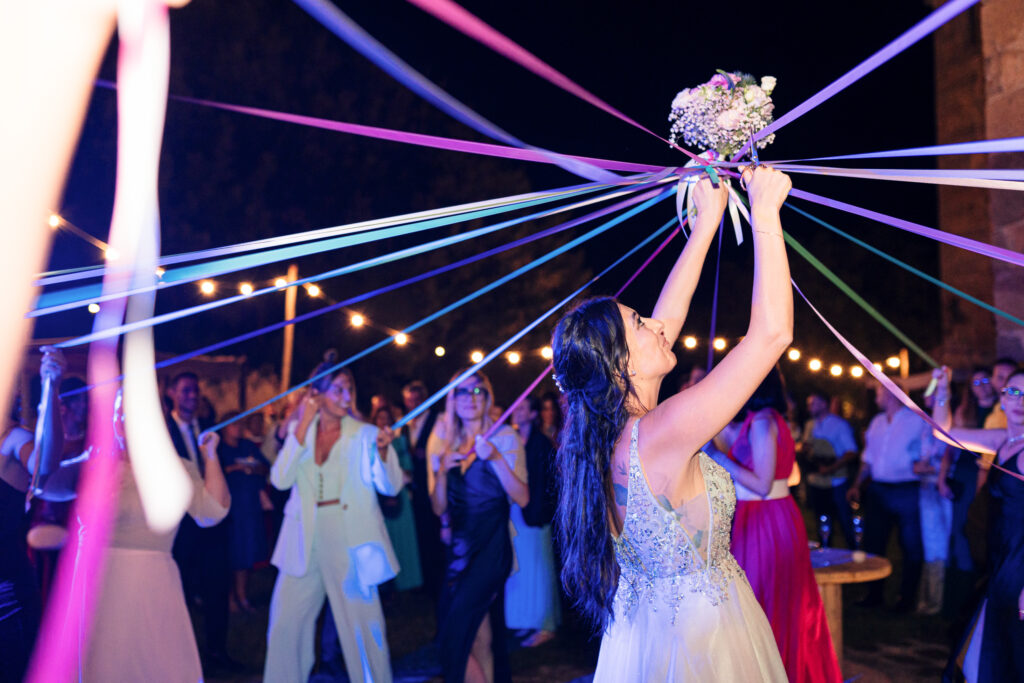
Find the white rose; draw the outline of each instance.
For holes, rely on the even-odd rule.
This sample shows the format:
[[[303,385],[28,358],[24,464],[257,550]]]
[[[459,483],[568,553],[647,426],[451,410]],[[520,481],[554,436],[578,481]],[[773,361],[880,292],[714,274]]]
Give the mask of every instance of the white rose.
[[[716,124],[721,128],[727,130],[735,130],[740,124],[743,118],[743,114],[742,110],[735,108],[731,108],[720,113],[716,119]]]
[[[763,91],[769,96],[776,86],[776,78],[771,76],[764,76],[761,80],[760,86]]]

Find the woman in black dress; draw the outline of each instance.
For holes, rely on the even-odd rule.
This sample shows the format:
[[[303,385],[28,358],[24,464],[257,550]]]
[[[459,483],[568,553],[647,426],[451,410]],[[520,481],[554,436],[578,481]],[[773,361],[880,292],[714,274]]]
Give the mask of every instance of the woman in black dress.
[[[439,516],[447,513],[451,532],[447,569],[442,588],[438,642],[443,675],[446,682],[510,682],[503,610],[503,587],[512,567],[512,550],[509,532],[509,499],[524,507],[529,501],[524,453],[519,439],[512,429],[504,425],[487,441],[482,436],[493,425],[487,414],[494,401],[491,383],[479,372],[449,391],[444,415],[438,419],[428,443],[429,487],[433,511]]]
[[[975,452],[995,454],[995,461],[1002,469],[992,468],[988,480],[992,500],[990,535],[988,541],[989,583],[976,617],[965,637],[961,667],[968,680],[984,683],[1024,680],[1024,481],[1014,475],[1024,475],[1024,371],[1019,370],[1011,375],[1001,393],[1000,402],[1007,419],[1006,429],[949,429],[950,435]],[[949,397],[948,375],[944,369],[935,373],[939,381],[934,410],[936,420],[947,429],[951,421],[947,404]]]

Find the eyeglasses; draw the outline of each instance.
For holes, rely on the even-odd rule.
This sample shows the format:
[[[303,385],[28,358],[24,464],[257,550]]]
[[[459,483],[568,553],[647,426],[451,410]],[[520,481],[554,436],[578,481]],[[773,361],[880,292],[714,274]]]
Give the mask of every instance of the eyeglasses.
[[[1019,401],[1024,401],[1024,391],[1018,388],[1012,387],[1004,387],[1001,393],[1008,398],[1015,399]]]
[[[972,381],[973,386],[979,386],[986,385],[990,384],[990,379],[986,377],[976,379]]]
[[[486,388],[479,386],[471,388],[461,388],[463,387],[456,388],[453,394],[456,399],[463,397],[470,397],[481,396],[486,399],[489,395],[489,394]]]

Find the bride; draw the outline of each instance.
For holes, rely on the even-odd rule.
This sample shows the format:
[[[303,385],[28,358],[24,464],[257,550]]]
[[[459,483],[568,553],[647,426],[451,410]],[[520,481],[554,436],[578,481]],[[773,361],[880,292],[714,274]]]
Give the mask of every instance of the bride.
[[[792,296],[779,212],[791,186],[788,176],[762,166],[743,170],[751,205],[755,262],[750,324],[744,338],[704,380],[658,404],[661,382],[677,363],[671,347],[679,335],[708,249],[727,205],[727,189],[702,178],[695,189],[696,218],[690,239],[668,277],[650,319],[608,297],[587,300],[561,318],[553,340],[555,377],[569,406],[558,452],[560,503],[557,520],[564,561],[562,580],[581,612],[604,632],[594,681],[787,681],[770,625],[729,549],[735,494],[729,475],[699,449],[731,420],[792,341]]]

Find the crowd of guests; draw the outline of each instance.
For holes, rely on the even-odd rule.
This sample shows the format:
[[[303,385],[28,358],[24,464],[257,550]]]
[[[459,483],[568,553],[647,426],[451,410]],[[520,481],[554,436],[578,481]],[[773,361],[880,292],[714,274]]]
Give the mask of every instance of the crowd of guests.
[[[373,395],[365,415],[358,406],[355,377],[345,368],[277,414],[258,413],[230,423],[214,437],[200,440],[213,415],[204,418],[199,376],[185,371],[166,382],[168,433],[195,486],[195,500],[174,534],[147,532],[126,458],[105,585],[120,585],[95,608],[110,625],[85,652],[82,680],[109,680],[110,671],[142,673],[155,662],[191,681],[197,673],[242,669],[226,650],[231,613],[253,611],[247,592],[251,571],[272,562],[277,569],[268,630],[264,680],[305,680],[314,665],[317,637],[325,657],[339,646],[351,680],[390,681],[391,671],[381,596],[414,589],[428,595],[435,606],[438,650],[445,680],[509,681],[507,632],[529,647],[554,639],[563,611],[558,552],[553,542],[555,454],[563,425],[559,394],[533,395],[517,405],[503,426],[490,381],[480,372],[452,388],[445,402],[421,413],[396,432],[391,426],[428,399],[426,384],[413,380],[393,396]],[[812,513],[821,543],[886,555],[894,527],[901,552],[897,599],[890,609],[949,616],[959,636],[949,668],[982,672],[970,680],[995,680],[1023,669],[1021,657],[1022,491],[1018,453],[1024,446],[1024,373],[1013,359],[1003,359],[955,378],[936,373],[937,390],[920,399],[960,443],[948,445],[930,426],[880,385],[874,395],[878,411],[862,431],[840,415],[830,396],[817,390],[807,397],[805,422],[798,421],[780,373],[773,370],[732,425],[704,448],[733,478],[738,497],[731,548],[767,615],[787,670],[814,668],[807,680],[841,680],[812,572],[801,505]],[[6,504],[2,577],[22,610],[20,620],[2,619],[4,671],[23,672],[56,553],[73,523],[66,515],[85,447],[86,398],[80,378],[62,378],[62,400],[42,419],[46,447],[38,450],[15,412],[3,438],[0,483]],[[129,670],[130,650],[123,646],[147,627],[160,629],[163,642],[177,641],[168,658],[146,657]],[[132,574],[150,577],[135,588],[141,599],[162,581],[173,588],[143,618],[123,603]],[[203,616],[202,643],[195,643],[186,603]],[[35,470],[39,493],[28,516],[21,510]],[[883,583],[871,584],[862,605],[882,605]],[[42,366],[51,381],[60,381],[60,364],[48,358]],[[327,604],[324,634],[317,635],[318,615]],[[697,384],[704,373],[693,371],[684,386]],[[140,550],[161,552],[144,562]]]

